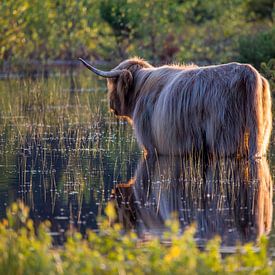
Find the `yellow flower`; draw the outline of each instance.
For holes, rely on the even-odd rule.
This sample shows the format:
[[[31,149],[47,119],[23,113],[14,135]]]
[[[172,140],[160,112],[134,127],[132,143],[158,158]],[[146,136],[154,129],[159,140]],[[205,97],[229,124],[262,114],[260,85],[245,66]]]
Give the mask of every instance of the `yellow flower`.
[[[165,261],[168,262],[169,262],[179,257],[180,253],[180,248],[178,246],[174,246],[172,247],[171,247],[169,252],[164,258]]]

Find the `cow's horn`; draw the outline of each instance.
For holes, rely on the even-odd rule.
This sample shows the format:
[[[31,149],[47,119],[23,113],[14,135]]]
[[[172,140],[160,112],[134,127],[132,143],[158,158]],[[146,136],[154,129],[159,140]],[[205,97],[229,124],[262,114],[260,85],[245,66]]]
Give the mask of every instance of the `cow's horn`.
[[[123,71],[124,70],[118,70],[110,71],[106,72],[108,71],[103,71],[98,69],[94,67],[90,64],[81,58],[78,59],[90,70],[96,74],[103,77],[110,78],[118,77]]]

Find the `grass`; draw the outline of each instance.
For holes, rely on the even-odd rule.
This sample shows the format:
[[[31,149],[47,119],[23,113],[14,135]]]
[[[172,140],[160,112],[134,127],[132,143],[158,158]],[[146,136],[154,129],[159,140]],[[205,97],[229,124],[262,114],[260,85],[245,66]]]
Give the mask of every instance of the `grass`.
[[[81,203],[84,198],[87,202],[92,200],[99,202],[101,210],[105,203],[101,194],[95,193],[92,199],[90,189],[102,190],[106,188],[104,180],[106,173],[105,162],[116,163],[108,173],[117,178],[126,177],[129,169],[127,160],[139,151],[132,133],[132,129],[124,123],[119,121],[108,111],[107,98],[104,88],[105,81],[98,82],[95,78],[79,76],[78,81],[82,83],[73,93],[70,89],[70,79],[63,77],[45,80],[40,79],[36,81],[26,80],[12,80],[0,82],[0,88],[2,95],[0,102],[0,134],[2,138],[0,160],[2,165],[15,165],[18,170],[22,199],[33,209],[35,204],[34,191],[42,192],[53,191],[53,195],[59,193],[65,206],[70,200],[70,194],[76,194],[79,207],[79,216],[81,212]],[[41,177],[42,190],[37,190],[37,176]],[[55,205],[53,196],[52,206],[54,210]],[[90,90],[91,85],[95,90]],[[45,196],[40,199],[45,200]]]
[[[167,223],[167,230],[161,238],[151,238],[141,242],[133,232],[122,234],[120,224],[110,225],[110,221],[115,218],[115,212],[111,203],[106,207],[107,218],[100,220],[100,227],[98,233],[89,231],[87,239],[83,239],[80,234],[72,231],[67,233],[68,238],[63,247],[53,249],[49,233],[49,224],[46,222],[40,225],[36,233],[32,221],[28,217],[28,208],[19,202],[12,205],[7,211],[7,219],[2,220],[0,224],[0,274],[10,275],[25,274],[275,274],[275,263],[271,261],[267,254],[267,240],[263,236],[260,240],[257,249],[251,244],[237,247],[235,253],[224,257],[220,251],[220,239],[217,237],[207,243],[204,252],[198,249],[194,238],[195,226],[190,226],[183,234],[179,234],[179,224],[174,220]]]

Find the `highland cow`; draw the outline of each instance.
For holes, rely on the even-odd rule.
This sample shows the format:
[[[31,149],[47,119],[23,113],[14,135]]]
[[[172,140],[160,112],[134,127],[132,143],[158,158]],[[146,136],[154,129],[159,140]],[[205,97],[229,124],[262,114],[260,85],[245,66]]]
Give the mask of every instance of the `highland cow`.
[[[260,157],[266,154],[270,137],[272,125],[271,100],[269,85],[266,79],[260,75],[258,71],[250,65],[246,64],[234,63],[212,66],[199,67],[195,65],[185,66],[172,65],[168,66],[154,67],[142,59],[135,58],[124,61],[111,71],[100,71],[82,59],[80,59],[88,69],[99,75],[107,78],[110,107],[117,116],[126,117],[132,121],[138,142],[151,156],[156,152],[161,155],[178,155],[196,152],[203,152],[211,155],[222,156]]]

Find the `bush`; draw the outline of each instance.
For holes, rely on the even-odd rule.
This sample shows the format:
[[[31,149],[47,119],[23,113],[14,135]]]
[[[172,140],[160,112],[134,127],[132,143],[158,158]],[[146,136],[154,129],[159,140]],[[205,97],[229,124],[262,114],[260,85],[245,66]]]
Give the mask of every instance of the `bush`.
[[[240,61],[244,63],[250,63],[254,65],[255,67],[260,68],[261,63],[263,62],[267,62],[275,56],[275,29],[274,27],[268,31],[262,32],[254,36],[250,36],[242,37],[239,42],[239,47]]]
[[[253,15],[257,18],[262,19],[266,18],[272,20],[272,15],[274,7],[274,1],[272,0],[248,0],[246,4],[247,6],[247,11]]]
[[[275,92],[275,59],[272,59],[268,61],[270,62],[265,62],[261,63],[261,70],[264,76],[269,80],[270,86],[272,91]]]
[[[109,221],[114,219],[115,212],[111,205],[107,206],[107,218],[100,221],[100,229],[98,233],[88,232],[88,239],[83,239],[79,233],[71,233],[63,248],[54,248],[51,244],[51,239],[48,233],[49,223],[41,224],[36,235],[33,223],[28,217],[28,209],[21,203],[11,205],[7,212],[7,218],[0,223],[0,274],[123,274],[224,274],[238,273],[247,274],[270,274],[275,271],[274,263],[270,262],[267,256],[267,240],[262,238],[256,251],[251,244],[238,248],[235,254],[223,258],[219,250],[221,241],[218,237],[209,242],[204,252],[198,249],[194,237],[196,227],[192,226],[179,236],[179,225],[174,221],[166,225],[170,228],[161,240],[166,240],[165,245],[158,238],[152,238],[142,242],[134,233],[122,234],[120,225],[116,224],[111,227]],[[170,244],[166,244],[168,239]]]

